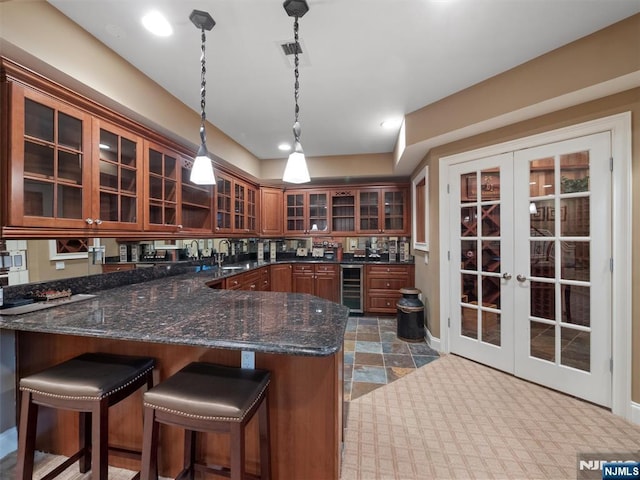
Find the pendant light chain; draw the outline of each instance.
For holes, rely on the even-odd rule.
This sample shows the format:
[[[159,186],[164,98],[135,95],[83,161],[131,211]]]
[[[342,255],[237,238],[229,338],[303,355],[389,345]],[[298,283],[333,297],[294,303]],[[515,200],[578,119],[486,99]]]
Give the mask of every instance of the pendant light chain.
[[[299,107],[298,103],[299,95],[299,49],[300,51],[299,42],[299,37],[298,33],[299,29],[298,17],[296,15],[294,22],[294,67],[295,65],[294,74],[295,78],[294,87],[295,113],[295,118],[294,125],[299,125],[298,120],[299,112]],[[299,141],[300,131],[299,126],[298,128],[294,128],[294,137],[296,142]]]
[[[205,130],[206,114],[205,110],[206,104],[206,65],[205,46],[206,40],[205,29],[202,27],[201,40],[201,102],[200,100],[201,108],[201,123],[200,132],[201,142],[205,144]]]

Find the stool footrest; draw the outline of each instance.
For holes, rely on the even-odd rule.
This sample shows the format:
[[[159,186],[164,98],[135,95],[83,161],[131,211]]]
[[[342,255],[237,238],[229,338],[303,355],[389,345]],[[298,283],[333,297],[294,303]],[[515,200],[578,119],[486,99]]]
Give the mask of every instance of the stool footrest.
[[[56,467],[50,472],[40,480],[51,480],[67,469],[77,461],[84,453],[84,449],[81,449],[62,463]]]

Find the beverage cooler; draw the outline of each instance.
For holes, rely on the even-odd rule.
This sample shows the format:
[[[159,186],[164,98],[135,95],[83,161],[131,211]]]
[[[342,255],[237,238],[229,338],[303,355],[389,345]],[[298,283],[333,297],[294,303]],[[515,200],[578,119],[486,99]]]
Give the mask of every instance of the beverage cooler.
[[[363,265],[355,265],[341,264],[341,301],[342,305],[346,306],[350,309],[350,313],[364,313],[363,276]]]

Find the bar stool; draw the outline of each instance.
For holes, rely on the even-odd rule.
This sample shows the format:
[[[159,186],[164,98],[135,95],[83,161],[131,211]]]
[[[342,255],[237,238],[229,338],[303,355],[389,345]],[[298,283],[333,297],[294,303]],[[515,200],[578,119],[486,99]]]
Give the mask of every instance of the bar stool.
[[[34,453],[37,428],[38,406],[43,406],[79,412],[79,451],[49,473],[45,478],[50,479],[61,473],[79,459],[79,469],[82,474],[92,469],[92,479],[108,480],[108,409],[130,395],[143,386],[153,387],[153,370],[156,362],[153,358],[96,353],[86,353],[32,375],[20,379],[20,388],[22,395],[16,475],[16,479],[31,480],[33,475]],[[130,456],[133,452],[119,448],[119,453]]]
[[[258,413],[260,449],[260,480],[270,479],[270,455],[267,389],[270,381],[270,371],[247,369],[196,362],[187,366],[144,394],[144,429],[141,480],[157,480],[158,436],[160,423],[177,426],[185,429],[183,469],[176,478],[194,478],[195,471],[217,474],[236,480],[245,479],[245,428],[256,412]],[[230,468],[220,466],[212,467],[195,461],[196,432],[222,432],[230,434]]]

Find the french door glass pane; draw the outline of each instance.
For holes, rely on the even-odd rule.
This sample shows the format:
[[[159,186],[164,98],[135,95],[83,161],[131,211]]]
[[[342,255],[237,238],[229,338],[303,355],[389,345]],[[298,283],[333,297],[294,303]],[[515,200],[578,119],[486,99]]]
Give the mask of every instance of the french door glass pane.
[[[500,313],[498,313],[487,311],[482,311],[482,341],[498,346],[502,345],[501,344]]]
[[[471,338],[476,339],[478,338],[478,309],[464,306],[461,309],[461,335]]]
[[[586,241],[563,241],[561,246],[562,256],[562,280],[575,280],[588,282],[590,278],[590,242]]]
[[[583,236],[588,237],[590,234],[590,222],[589,218],[590,212],[590,201],[589,197],[579,197],[575,198],[565,198],[561,200],[560,213],[560,234],[563,236]],[[555,211],[551,211],[552,216],[555,220]]]
[[[561,290],[563,299],[562,320],[564,322],[589,327],[590,325],[590,287],[574,285],[562,285]]]
[[[569,328],[561,328],[561,354],[560,363],[566,366],[575,368],[586,371],[590,371],[590,333]]]
[[[531,321],[530,324],[530,356],[553,362],[555,361],[555,327],[553,324]]]
[[[560,158],[561,193],[589,192],[589,151],[582,151],[559,156]]]
[[[530,281],[530,312],[531,316],[541,318],[553,320],[555,319],[555,284],[553,283]]]

